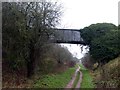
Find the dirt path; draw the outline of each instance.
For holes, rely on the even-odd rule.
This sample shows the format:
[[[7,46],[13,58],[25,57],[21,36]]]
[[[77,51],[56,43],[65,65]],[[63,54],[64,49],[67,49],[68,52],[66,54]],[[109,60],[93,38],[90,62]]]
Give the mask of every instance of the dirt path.
[[[78,82],[76,86],[76,88],[80,88],[82,80],[83,75],[81,71],[80,72],[80,76]]]
[[[71,81],[69,82],[65,88],[72,88],[73,85],[75,80],[78,73],[80,72],[80,77],[77,84],[75,88],[80,88],[80,84],[82,81],[82,72],[80,70],[80,66],[78,64],[78,67],[75,72],[73,76],[72,77]]]

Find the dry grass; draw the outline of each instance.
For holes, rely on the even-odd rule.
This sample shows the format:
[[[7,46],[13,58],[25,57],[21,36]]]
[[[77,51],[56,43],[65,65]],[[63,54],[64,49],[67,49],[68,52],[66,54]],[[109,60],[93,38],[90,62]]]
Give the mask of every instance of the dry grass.
[[[93,71],[95,72],[91,74],[94,76],[94,80],[97,85],[97,87],[108,88],[115,88],[120,86],[120,71],[119,73],[120,69],[120,57],[117,58],[111,61],[105,65],[100,68],[99,68],[95,71]]]

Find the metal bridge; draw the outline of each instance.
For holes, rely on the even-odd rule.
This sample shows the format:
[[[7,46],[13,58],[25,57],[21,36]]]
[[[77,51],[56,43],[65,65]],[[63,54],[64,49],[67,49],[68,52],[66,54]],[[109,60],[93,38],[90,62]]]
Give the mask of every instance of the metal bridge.
[[[80,34],[80,30],[74,29],[54,29],[54,34],[50,35],[49,38],[51,42],[56,43],[64,43],[77,44],[81,44],[86,45],[86,44],[82,38]]]

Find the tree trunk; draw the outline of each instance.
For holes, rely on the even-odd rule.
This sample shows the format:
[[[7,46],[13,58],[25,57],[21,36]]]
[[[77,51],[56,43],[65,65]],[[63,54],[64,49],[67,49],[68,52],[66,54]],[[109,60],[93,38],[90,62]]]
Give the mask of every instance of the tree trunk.
[[[30,49],[29,60],[27,62],[27,77],[29,78],[34,74],[35,64],[35,52],[34,45],[35,44],[31,43],[29,49]]]

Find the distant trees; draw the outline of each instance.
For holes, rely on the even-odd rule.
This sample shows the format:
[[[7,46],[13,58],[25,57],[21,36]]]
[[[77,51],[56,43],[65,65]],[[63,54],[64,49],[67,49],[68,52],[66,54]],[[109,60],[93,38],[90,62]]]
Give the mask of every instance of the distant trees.
[[[39,58],[42,60],[37,60],[37,64],[36,62],[37,66],[37,72],[41,71],[44,72],[51,72],[60,68],[65,67],[63,66],[67,67],[71,67],[75,65],[77,58],[75,61],[72,55],[68,50],[67,48],[63,47],[59,46],[61,45],[53,44],[47,44],[43,46],[45,47],[42,49],[45,49],[41,51],[42,54]],[[56,71],[59,72],[59,71],[60,70]],[[68,68],[63,68],[66,69]]]
[[[100,64],[104,64],[108,62],[110,60],[116,57],[120,54],[120,49],[119,45],[120,47],[119,43],[120,41],[119,36],[120,36],[119,32],[120,30],[117,29],[117,26],[113,25],[115,24],[107,23],[96,23],[98,24],[93,24],[88,27],[86,27],[82,29],[81,30],[81,34],[84,40],[86,41],[90,48],[90,55],[94,58],[94,62],[98,62]]]
[[[91,59],[92,59],[89,53],[86,53],[82,59],[81,58],[81,62],[86,68],[91,69],[92,65]]]
[[[52,28],[56,26],[59,22],[61,13],[61,9],[60,5],[57,5],[56,1],[55,3],[44,0],[40,1],[42,2],[13,2],[7,3],[9,2],[4,2],[2,5],[2,18],[3,24],[2,22],[3,38],[3,55],[4,61],[8,62],[11,68],[17,69],[23,65],[24,64],[28,65],[27,66],[27,77],[29,77],[34,73],[34,69],[35,65],[37,59],[41,53],[40,52],[41,48],[47,41],[49,37],[49,35],[53,33]]]

